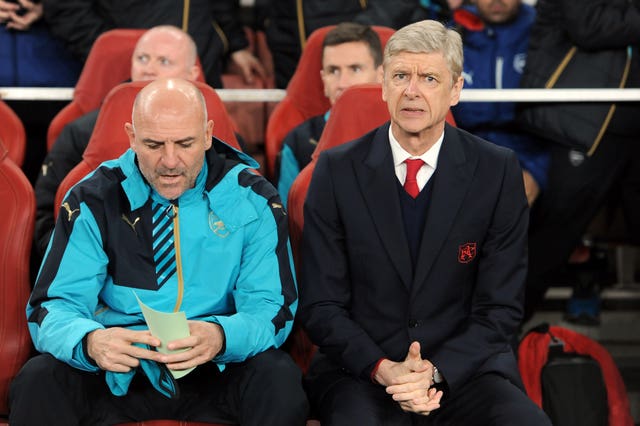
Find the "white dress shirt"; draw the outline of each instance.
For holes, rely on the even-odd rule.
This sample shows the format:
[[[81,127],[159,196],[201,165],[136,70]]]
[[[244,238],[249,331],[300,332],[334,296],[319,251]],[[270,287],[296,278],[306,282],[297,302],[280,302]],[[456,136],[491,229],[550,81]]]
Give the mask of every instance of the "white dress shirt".
[[[389,137],[396,175],[402,186],[406,180],[407,167],[404,161],[407,159],[422,159],[424,163],[417,174],[417,181],[418,187],[421,191],[436,170],[439,153],[444,137],[444,131],[433,146],[420,156],[414,156],[403,149],[397,140],[393,135],[390,126],[389,129]]]

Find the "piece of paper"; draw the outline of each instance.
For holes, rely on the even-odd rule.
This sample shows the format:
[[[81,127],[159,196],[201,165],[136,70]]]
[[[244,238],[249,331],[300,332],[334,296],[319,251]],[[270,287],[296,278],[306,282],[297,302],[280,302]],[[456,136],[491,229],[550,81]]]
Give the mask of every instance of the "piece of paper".
[[[152,335],[156,337],[161,341],[161,345],[155,349],[162,353],[167,354],[186,351],[188,349],[172,350],[168,350],[166,346],[168,342],[190,336],[188,323],[184,312],[172,312],[168,313],[155,310],[144,304],[136,294],[137,299],[148,327]],[[186,375],[196,367],[184,370],[169,370],[174,378],[178,379]]]

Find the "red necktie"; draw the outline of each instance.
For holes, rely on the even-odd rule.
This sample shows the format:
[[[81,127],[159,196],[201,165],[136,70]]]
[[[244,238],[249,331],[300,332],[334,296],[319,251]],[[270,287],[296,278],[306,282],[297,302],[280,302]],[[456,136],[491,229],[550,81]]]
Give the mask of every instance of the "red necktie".
[[[417,181],[416,177],[418,172],[424,163],[422,159],[406,159],[405,162],[407,166],[407,170],[404,188],[408,194],[414,198],[416,198],[420,191]]]

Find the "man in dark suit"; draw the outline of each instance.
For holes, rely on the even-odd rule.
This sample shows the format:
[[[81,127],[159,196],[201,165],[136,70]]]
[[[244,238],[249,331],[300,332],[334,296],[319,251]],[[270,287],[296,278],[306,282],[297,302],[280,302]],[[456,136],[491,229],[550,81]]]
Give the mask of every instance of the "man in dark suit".
[[[306,199],[301,261],[301,322],[320,349],[305,379],[310,399],[323,425],[383,424],[474,425],[551,425],[547,417],[522,391],[517,365],[510,343],[517,332],[522,313],[523,286],[526,273],[526,243],[528,212],[521,171],[514,153],[444,123],[449,108],[458,102],[463,83],[461,36],[435,21],[422,21],[400,29],[387,43],[384,58],[383,99],[387,102],[392,121],[357,140],[320,154]]]

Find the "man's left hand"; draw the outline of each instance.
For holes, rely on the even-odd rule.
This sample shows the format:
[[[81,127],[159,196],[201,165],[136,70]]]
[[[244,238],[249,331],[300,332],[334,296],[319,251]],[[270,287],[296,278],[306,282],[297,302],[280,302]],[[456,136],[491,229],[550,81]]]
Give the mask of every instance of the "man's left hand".
[[[172,341],[167,344],[167,349],[172,350],[186,349],[185,351],[176,353],[163,355],[161,358],[161,362],[165,363],[169,369],[176,370],[182,370],[198,366],[212,360],[221,350],[224,344],[224,332],[222,328],[219,324],[202,321],[189,321],[190,336],[185,338]]]

